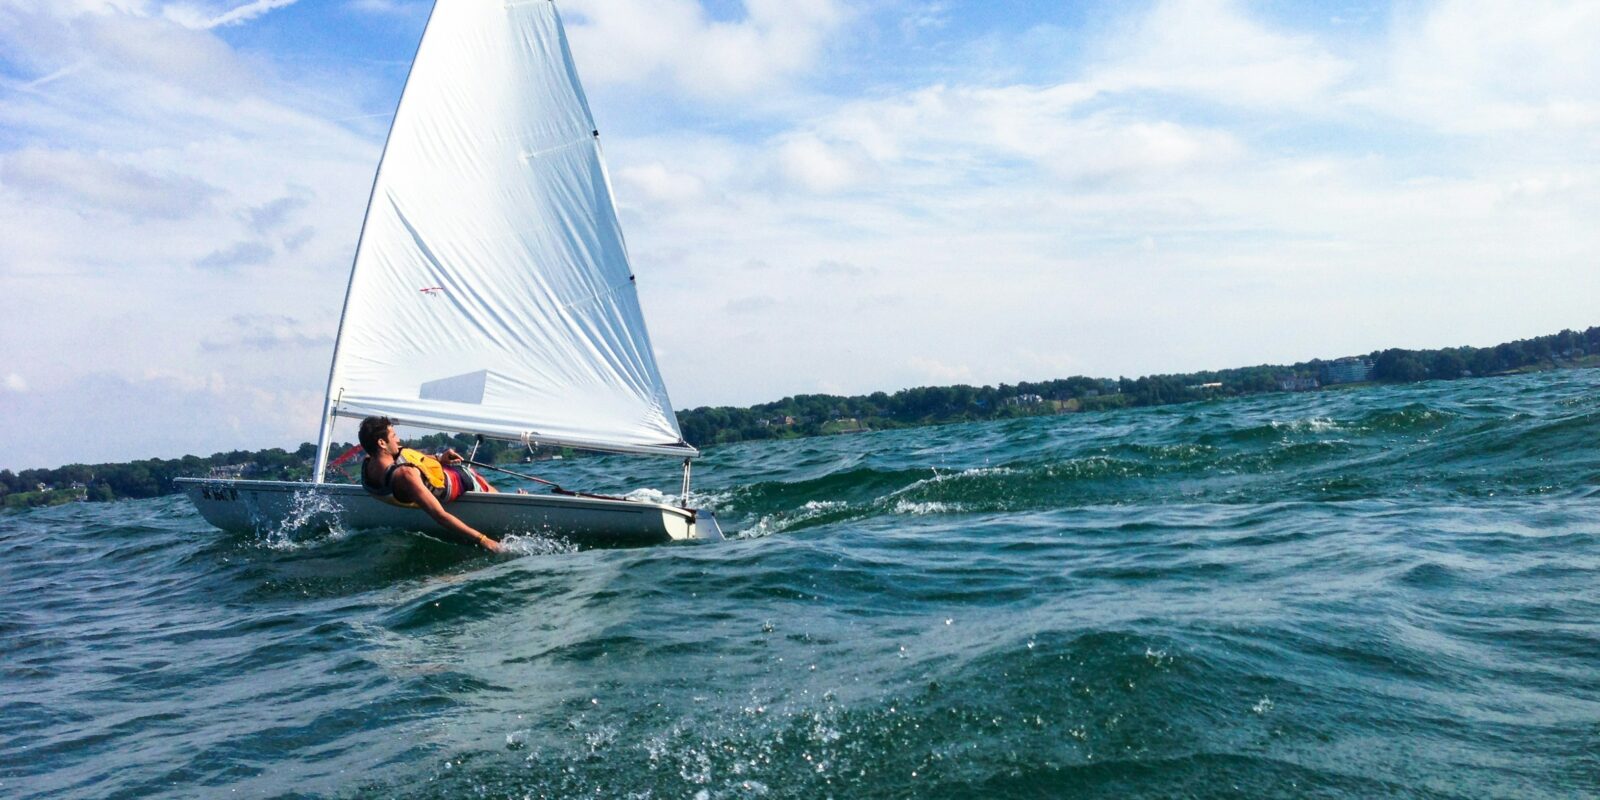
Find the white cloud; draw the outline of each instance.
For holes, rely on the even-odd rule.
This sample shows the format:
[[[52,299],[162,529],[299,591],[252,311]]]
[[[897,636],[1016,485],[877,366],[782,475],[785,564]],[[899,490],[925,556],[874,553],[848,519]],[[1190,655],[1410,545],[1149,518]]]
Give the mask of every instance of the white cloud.
[[[183,2],[166,4],[163,9],[164,16],[183,26],[196,29],[208,29],[245,23],[272,11],[292,5],[299,0],[252,0],[241,4],[230,4]]]
[[[239,53],[210,31],[186,28],[165,17],[158,3],[12,3],[0,8],[0,40],[13,80],[0,87],[0,130],[16,147],[0,154],[0,295],[30,298],[0,317],[0,341],[38,343],[12,353],[9,366],[28,376],[29,402],[82,409],[78,391],[112,403],[117,385],[147,389],[169,379],[146,376],[226,372],[228,393],[199,392],[184,400],[197,415],[233,420],[247,433],[259,424],[287,438],[315,430],[316,405],[292,402],[280,408],[252,400],[286,386],[315,392],[326,373],[327,330],[265,323],[240,324],[235,317],[291,313],[303,319],[336,320],[350,257],[381,141],[327,121],[360,110],[353,89],[290,83],[271,62]],[[142,418],[144,445],[104,456],[127,459],[156,453],[169,434],[186,441],[183,415]],[[263,359],[261,349],[272,343],[301,350],[304,358]],[[213,3],[215,17],[267,7]],[[193,447],[240,446],[219,436]],[[36,441],[41,466],[56,449]],[[291,414],[302,414],[297,425],[279,424]],[[70,451],[58,459],[85,457]]]
[[[1515,4],[1468,0],[1443,0],[1397,18],[1386,82],[1360,94],[1357,100],[1396,117],[1419,121],[1447,132],[1477,134],[1514,131],[1563,132],[1591,129],[1600,122],[1600,42],[1600,5],[1566,0],[1536,0]]]
[[[1226,104],[1272,109],[1306,111],[1326,101],[1326,95],[1353,72],[1354,64],[1328,51],[1312,35],[1280,33],[1251,18],[1235,0],[1162,0],[1125,33],[1105,44],[1105,60],[1092,71],[1091,81],[1104,92],[1139,90],[1174,92],[1196,95]]]
[[[266,263],[275,255],[275,251],[268,245],[258,241],[247,241],[236,243],[225,248],[211,252],[195,262],[195,266],[203,269],[228,271],[244,267],[258,266]]]
[[[909,35],[925,29],[937,29],[946,27],[949,23],[950,2],[926,2],[912,6],[904,11],[901,25],[902,31]]]
[[[228,320],[235,329],[230,333],[214,333],[199,341],[200,350],[208,352],[243,350],[269,352],[315,348],[331,350],[333,343],[332,330],[325,333],[315,332],[305,323],[295,317],[281,314],[238,314]]]
[[[783,175],[790,181],[810,191],[823,194],[845,190],[866,176],[864,166],[859,160],[852,159],[839,148],[825,143],[814,135],[803,134],[790,138],[778,145],[778,159]]]
[[[817,276],[832,277],[857,278],[867,275],[871,270],[850,263],[833,260],[826,260],[816,266],[813,271]]]
[[[36,200],[55,202],[71,208],[111,211],[135,218],[179,219],[195,215],[210,205],[222,191],[200,179],[169,173],[159,175],[125,163],[117,163],[112,157],[69,151],[29,148],[0,156],[0,185]]]
[[[351,0],[347,6],[351,8],[363,12],[395,15],[419,13],[426,11],[430,4],[427,0],[378,0]]]
[[[617,174],[620,183],[624,184],[626,194],[635,199],[641,198],[648,202],[681,205],[701,202],[705,197],[705,181],[695,174],[673,170],[660,163],[651,163],[619,170]]]
[[[315,193],[303,187],[293,187],[288,194],[258,206],[245,209],[244,215],[252,230],[262,234],[282,228],[296,213],[310,206]]]
[[[1188,169],[1226,164],[1242,156],[1245,148],[1229,132],[1139,116],[1090,104],[1097,92],[1079,83],[1054,86],[953,87],[937,86],[879,100],[852,102],[829,116],[811,122],[817,133],[791,135],[777,144],[785,175],[816,192],[837,191],[867,177],[898,185],[949,185],[952,180],[986,182],[1022,163],[1071,180],[1144,179]],[[887,177],[874,174],[889,169]]]
[[[770,310],[778,305],[778,301],[773,297],[766,295],[753,296],[736,298],[728,302],[725,307],[726,311],[733,314],[759,314]]]
[[[563,7],[571,12],[568,27],[586,81],[601,84],[664,79],[689,96],[711,99],[744,97],[769,89],[813,67],[829,35],[841,27],[850,14],[839,0],[744,0],[744,17],[737,21],[713,20],[696,0],[572,0]]]
[[[74,70],[71,81],[54,80],[48,85],[57,92],[47,97],[57,99],[93,83],[123,87],[127,97],[107,97],[114,112],[143,112],[142,116],[155,116],[160,113],[181,114],[176,120],[191,119],[185,108],[172,102],[179,97],[152,95],[140,90],[153,82],[216,99],[261,86],[260,70],[266,66],[235,55],[227,45],[207,31],[187,28],[160,17],[119,11],[69,13],[55,7],[46,12],[13,17],[0,33],[21,59],[38,71],[53,73],[64,67]],[[140,104],[155,101],[153,108],[141,108]]]
[[[4,382],[4,387],[10,391],[20,393],[28,391],[29,386],[26,380],[16,372],[11,372],[6,375]]]
[[[21,394],[0,394],[0,436],[7,442],[3,465],[13,469],[56,466],[67,463],[100,463],[152,457],[166,458],[239,449],[296,446],[315,430],[306,428],[304,419],[315,419],[320,412],[321,392],[284,388],[263,389],[230,381],[215,373],[153,372],[131,377],[99,373],[86,375],[58,387]],[[107,409],[114,409],[119,422],[90,437],[64,437],[63,432],[82,429],[83,420],[105,415]]]
[[[971,380],[973,374],[971,368],[963,364],[951,365],[936,359],[924,357],[914,357],[909,360],[909,366],[918,373],[930,380],[942,384],[963,382]]]
[[[31,14],[47,11],[65,17],[87,14],[122,13],[143,15],[149,13],[152,5],[151,0],[9,0],[8,5],[21,11]]]
[[[1090,63],[1054,84],[935,84],[847,100],[790,121],[763,141],[658,139],[619,142],[611,151],[696,174],[712,204],[671,208],[627,220],[646,278],[660,270],[672,279],[641,284],[648,308],[680,307],[702,297],[772,295],[759,314],[652,317],[653,334],[674,353],[662,361],[680,401],[753,402],[804,388],[810,376],[823,376],[854,393],[936,380],[1017,381],[1073,373],[1134,375],[1365,352],[1377,347],[1485,344],[1594,322],[1582,299],[1600,290],[1600,233],[1587,220],[1600,213],[1600,172],[1593,133],[1541,131],[1535,145],[1468,136],[1452,121],[1434,125],[1454,135],[1433,141],[1373,97],[1390,98],[1406,79],[1373,53],[1409,47],[1402,18],[1392,39],[1355,43],[1275,28],[1233,3],[1162,3],[1092,49]],[[835,276],[801,266],[829,262],[874,265],[841,298]],[[728,152],[743,169],[701,168],[697,152]],[[1568,94],[1593,100],[1600,91],[1587,85],[1596,69],[1570,78]],[[1567,290],[1507,295],[1506,282]],[[1549,18],[1495,23],[1544,30]]]

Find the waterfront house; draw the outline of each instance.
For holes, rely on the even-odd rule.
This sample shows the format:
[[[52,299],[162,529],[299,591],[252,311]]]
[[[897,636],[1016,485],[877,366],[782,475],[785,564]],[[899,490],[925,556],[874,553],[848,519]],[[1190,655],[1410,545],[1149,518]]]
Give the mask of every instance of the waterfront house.
[[[1346,357],[1324,365],[1322,372],[1322,383],[1328,385],[1369,381],[1373,373],[1374,365],[1370,360],[1357,357]]]

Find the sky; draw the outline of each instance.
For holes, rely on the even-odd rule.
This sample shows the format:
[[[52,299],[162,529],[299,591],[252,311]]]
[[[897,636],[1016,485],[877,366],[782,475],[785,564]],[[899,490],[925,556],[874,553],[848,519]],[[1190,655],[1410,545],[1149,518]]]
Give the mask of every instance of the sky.
[[[1392,347],[1481,346],[1600,322],[1600,4],[1592,2],[1183,0],[1047,3],[1006,0],[565,0],[559,3],[604,144],[653,342],[675,407],[766,402],[797,393],[866,393],[918,386],[1166,373],[1337,357]],[[0,467],[15,469],[283,446],[314,439],[349,268],[383,141],[431,4],[422,0],[0,0]]]

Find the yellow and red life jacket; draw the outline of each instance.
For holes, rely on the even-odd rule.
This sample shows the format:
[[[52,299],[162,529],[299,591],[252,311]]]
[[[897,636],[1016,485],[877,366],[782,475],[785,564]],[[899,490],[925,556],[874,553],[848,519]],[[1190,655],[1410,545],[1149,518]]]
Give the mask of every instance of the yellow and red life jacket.
[[[413,449],[403,448],[393,464],[386,472],[380,484],[375,485],[368,480],[364,463],[362,473],[363,487],[376,498],[393,505],[411,508],[421,508],[418,503],[401,501],[393,495],[393,477],[396,470],[409,467],[417,469],[430,492],[442,503],[448,503],[458,498],[468,488],[464,483],[462,475],[456,468],[446,466],[436,458]]]

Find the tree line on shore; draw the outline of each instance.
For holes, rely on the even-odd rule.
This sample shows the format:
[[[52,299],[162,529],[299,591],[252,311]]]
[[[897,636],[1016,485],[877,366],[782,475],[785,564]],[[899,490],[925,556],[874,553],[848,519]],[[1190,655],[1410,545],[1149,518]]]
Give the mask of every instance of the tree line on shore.
[[[1077,376],[1056,380],[976,387],[965,385],[915,388],[860,396],[798,395],[750,407],[703,407],[677,412],[684,438],[698,447],[741,442],[1071,412],[1171,404],[1311,387],[1337,362],[1318,359],[1289,365],[1271,365],[1115,380]],[[91,465],[76,464],[50,469],[0,470],[0,506],[14,507],[159,496],[175,492],[174,477],[204,477],[220,469],[235,476],[261,480],[309,480],[317,446],[307,442],[291,452],[280,448]],[[1445,380],[1571,365],[1600,354],[1600,326],[1481,348],[1466,347],[1425,350],[1387,349],[1359,358],[1367,380],[1386,383]],[[552,450],[531,454],[518,444],[485,441],[478,450],[477,461],[503,463],[550,456]],[[410,445],[425,449],[452,447],[464,453],[474,445],[474,436],[436,434],[412,440]],[[335,457],[351,448],[347,442],[330,448]]]
[[[685,438],[698,446],[755,440],[809,436],[844,430],[884,429],[1076,411],[1171,404],[1288,390],[1285,383],[1301,388],[1313,387],[1338,361],[1313,360],[1289,365],[1271,365],[1111,380],[1077,376],[1058,380],[976,387],[963,385],[916,388],[864,396],[800,395],[747,408],[703,407],[678,413]],[[1571,330],[1487,348],[1465,347],[1415,351],[1395,348],[1357,357],[1370,381],[1390,383],[1496,375],[1528,369],[1557,367],[1600,352],[1600,326],[1581,332]]]

